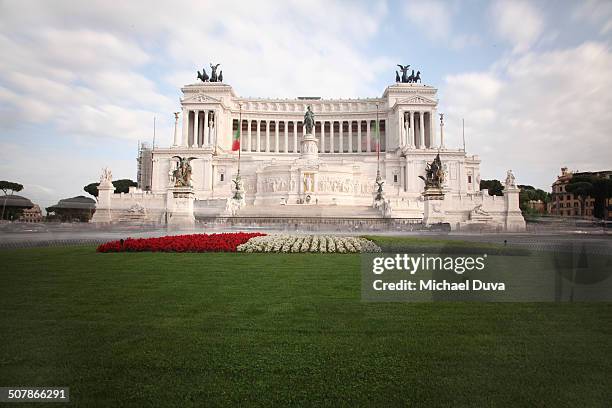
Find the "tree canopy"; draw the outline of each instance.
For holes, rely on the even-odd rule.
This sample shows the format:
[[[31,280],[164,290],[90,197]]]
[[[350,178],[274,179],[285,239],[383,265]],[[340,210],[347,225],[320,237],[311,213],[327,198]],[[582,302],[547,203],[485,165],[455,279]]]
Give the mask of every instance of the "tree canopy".
[[[573,176],[569,183],[566,185],[565,190],[579,198],[581,205],[581,214],[584,215],[584,203],[587,197],[590,197],[594,199],[594,209],[593,213],[594,217],[606,219],[608,211],[607,199],[612,198],[612,179],[610,179],[593,175],[579,175],[577,176]]]
[[[546,203],[550,201],[550,194],[543,190],[537,189],[530,185],[518,185],[520,190],[519,197],[519,207],[523,213],[528,213],[532,212],[532,208],[529,207],[529,201],[540,201]]]
[[[83,190],[89,194],[95,197],[99,196],[98,195],[98,191],[97,186],[98,188],[99,183],[91,183],[85,186],[84,186]]]
[[[113,185],[115,188],[115,193],[126,193],[129,191],[129,187],[136,187],[138,184],[134,181],[130,179],[121,179],[113,181]]]
[[[10,194],[21,191],[23,189],[23,185],[15,182],[5,181],[7,180],[4,180],[0,181],[0,190],[2,190],[6,196],[8,194],[10,190]]]
[[[130,187],[138,186],[136,182],[130,179],[120,179],[112,182],[112,183],[115,188],[114,193],[127,193]],[[98,197],[98,187],[100,183],[91,183],[83,187],[83,190],[94,197]]]
[[[480,189],[487,189],[490,196],[491,195],[502,196],[503,194],[503,187],[502,183],[498,180],[494,179],[490,180],[481,180],[480,183]]]

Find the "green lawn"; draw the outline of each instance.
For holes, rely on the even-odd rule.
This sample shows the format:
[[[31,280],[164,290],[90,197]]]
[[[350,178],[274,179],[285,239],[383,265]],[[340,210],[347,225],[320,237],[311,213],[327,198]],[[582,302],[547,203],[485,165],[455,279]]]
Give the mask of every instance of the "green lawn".
[[[143,253],[97,254],[91,246],[2,251],[0,267],[0,386],[70,386],[71,406],[99,407],[280,406],[598,406],[609,406],[612,396],[612,303],[511,304],[493,303],[362,303],[359,255],[265,254],[179,254]]]

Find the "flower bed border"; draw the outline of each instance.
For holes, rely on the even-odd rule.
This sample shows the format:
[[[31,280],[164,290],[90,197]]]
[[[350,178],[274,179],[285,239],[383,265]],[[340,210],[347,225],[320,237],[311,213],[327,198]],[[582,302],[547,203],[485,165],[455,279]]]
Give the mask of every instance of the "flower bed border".
[[[144,238],[130,238],[107,242],[98,246],[96,251],[101,253],[116,252],[223,252],[236,252],[236,248],[240,245],[245,243],[252,238],[267,235],[259,232],[250,233],[242,232],[235,233],[193,234],[177,235],[169,235],[160,237]]]

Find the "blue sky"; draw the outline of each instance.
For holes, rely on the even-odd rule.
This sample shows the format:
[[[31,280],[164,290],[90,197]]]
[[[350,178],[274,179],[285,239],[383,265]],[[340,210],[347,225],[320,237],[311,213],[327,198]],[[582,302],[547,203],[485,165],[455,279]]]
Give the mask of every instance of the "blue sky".
[[[0,1],[0,178],[25,184],[22,194],[46,207],[59,199],[84,193],[81,187],[98,179],[101,168],[108,165],[116,178],[135,178],[138,140],[151,140],[153,117],[157,118],[157,144],[171,144],[173,113],[179,107],[180,87],[195,80],[195,71],[211,62],[221,62],[225,81],[243,96],[294,97],[300,95],[319,95],[323,97],[356,97],[379,96],[394,79],[396,64],[409,64],[422,72],[423,82],[439,88],[440,110],[446,114],[446,145],[461,145],[461,119],[465,117],[467,150],[482,157],[482,178],[503,178],[506,169],[513,169],[519,182],[548,189],[562,165],[578,170],[612,169],[610,134],[612,127],[612,54],[609,46],[612,35],[612,1],[404,1],[400,2],[350,1],[216,2],[198,1],[146,2],[70,1]]]

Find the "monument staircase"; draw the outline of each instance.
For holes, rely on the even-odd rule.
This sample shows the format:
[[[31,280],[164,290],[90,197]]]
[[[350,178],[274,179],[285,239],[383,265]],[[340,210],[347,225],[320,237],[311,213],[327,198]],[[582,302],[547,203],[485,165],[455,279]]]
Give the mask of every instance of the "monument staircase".
[[[268,206],[244,206],[236,216],[229,216],[220,210],[217,214],[212,214],[212,206],[207,206],[205,211],[196,211],[196,218],[199,223],[209,227],[277,230],[286,231],[333,232],[415,231],[424,229],[420,218],[405,219],[389,218],[383,218],[380,211],[370,206],[349,206],[306,204],[293,204],[279,205]]]
[[[350,206],[344,205],[340,206],[334,205],[300,204],[286,204],[288,205],[264,206],[266,207],[254,206],[246,206],[240,210],[238,217],[282,217],[286,218],[293,217],[324,218],[368,218],[373,219],[382,218],[380,211],[369,206]]]

